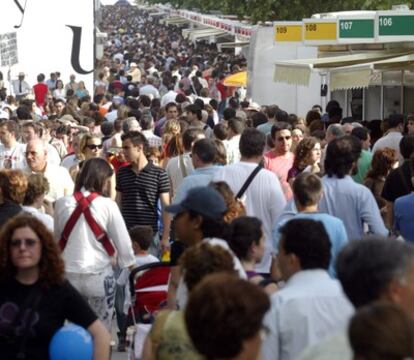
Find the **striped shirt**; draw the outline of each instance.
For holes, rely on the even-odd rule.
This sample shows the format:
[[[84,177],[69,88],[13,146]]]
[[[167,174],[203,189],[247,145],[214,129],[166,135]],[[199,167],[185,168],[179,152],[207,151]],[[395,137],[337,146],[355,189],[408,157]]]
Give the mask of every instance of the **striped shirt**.
[[[122,194],[121,209],[122,214],[128,229],[136,225],[151,225],[155,234],[158,230],[158,220],[157,205],[160,194],[169,192],[169,182],[167,174],[165,170],[156,166],[151,161],[138,173],[134,172],[131,165],[121,167],[117,173],[116,190]]]

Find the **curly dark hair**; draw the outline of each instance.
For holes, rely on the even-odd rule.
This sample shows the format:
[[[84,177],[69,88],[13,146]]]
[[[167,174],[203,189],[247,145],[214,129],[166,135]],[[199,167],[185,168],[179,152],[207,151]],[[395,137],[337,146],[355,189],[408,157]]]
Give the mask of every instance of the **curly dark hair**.
[[[380,149],[375,152],[372,159],[371,168],[366,175],[367,178],[373,178],[375,179],[381,177],[386,177],[389,172],[397,160],[396,151],[393,149],[385,147],[387,148]]]
[[[180,259],[180,265],[184,272],[184,281],[186,284],[189,292],[207,275],[218,272],[227,272],[233,274],[235,274],[233,259],[229,251],[218,245],[211,245],[206,242],[202,242],[187,249]]]
[[[243,351],[244,342],[259,335],[264,315],[270,309],[270,300],[263,290],[256,285],[226,273],[218,273],[206,277],[191,293],[185,312],[185,321],[189,335],[197,351],[208,359],[225,359],[234,358]]]
[[[307,137],[302,140],[296,147],[295,156],[294,160],[293,167],[298,169],[301,171],[305,169],[309,165],[309,161],[311,154],[311,153],[314,148],[316,144],[320,143],[319,139],[318,139],[314,137]]]
[[[16,268],[12,263],[10,257],[10,242],[13,234],[16,229],[28,227],[36,233],[42,244],[42,253],[39,265],[39,280],[42,285],[46,287],[61,284],[64,280],[64,263],[61,257],[61,253],[55,240],[52,234],[40,220],[31,215],[19,215],[7,221],[4,225],[0,233],[0,281],[6,281],[14,277],[16,273]]]

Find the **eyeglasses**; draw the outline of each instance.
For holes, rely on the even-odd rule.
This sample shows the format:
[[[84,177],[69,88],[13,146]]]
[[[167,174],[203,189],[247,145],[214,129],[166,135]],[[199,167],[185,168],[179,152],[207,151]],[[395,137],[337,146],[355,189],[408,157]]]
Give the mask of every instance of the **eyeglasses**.
[[[25,238],[21,239],[14,239],[10,241],[10,246],[14,248],[20,248],[24,243],[25,247],[30,248],[34,247],[39,241],[35,239]]]
[[[289,140],[291,139],[291,136],[284,136],[286,137],[281,136],[276,138],[277,141],[282,142],[284,140],[288,141]]]
[[[100,149],[104,148],[103,147],[103,145],[101,144],[98,145],[94,144],[90,144],[85,146],[87,147],[87,148],[91,150]]]

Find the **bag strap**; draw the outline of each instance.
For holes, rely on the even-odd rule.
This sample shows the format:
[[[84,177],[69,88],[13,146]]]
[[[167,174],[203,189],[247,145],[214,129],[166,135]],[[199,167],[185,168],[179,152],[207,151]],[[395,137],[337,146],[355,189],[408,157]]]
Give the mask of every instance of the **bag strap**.
[[[64,228],[59,244],[63,252],[66,245],[70,235],[73,229],[81,214],[84,214],[85,219],[95,236],[97,241],[100,242],[109,256],[114,256],[115,250],[106,233],[96,221],[93,217],[90,208],[90,203],[99,195],[96,193],[91,193],[86,199],[81,192],[75,192],[74,197],[78,204],[71,216],[68,220]]]
[[[262,163],[259,163],[259,164],[253,171],[246,180],[245,182],[239,191],[236,196],[236,199],[241,199],[244,194],[251,183],[255,177],[258,173],[263,167]]]
[[[183,155],[179,155],[179,159],[181,171],[183,178],[187,177],[188,175],[187,169],[186,169],[183,157]]]

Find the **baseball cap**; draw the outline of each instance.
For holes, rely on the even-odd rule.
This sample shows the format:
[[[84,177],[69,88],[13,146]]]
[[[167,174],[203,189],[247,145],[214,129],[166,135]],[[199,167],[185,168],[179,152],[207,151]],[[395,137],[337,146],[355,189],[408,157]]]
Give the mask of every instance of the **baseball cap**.
[[[178,214],[189,210],[211,219],[216,220],[222,219],[223,216],[227,208],[226,204],[222,196],[218,191],[211,187],[205,186],[207,187],[196,187],[190,190],[184,200],[180,203],[167,206],[166,211],[173,214]]]

